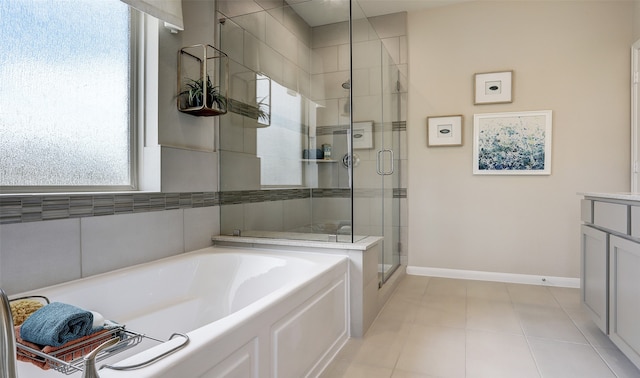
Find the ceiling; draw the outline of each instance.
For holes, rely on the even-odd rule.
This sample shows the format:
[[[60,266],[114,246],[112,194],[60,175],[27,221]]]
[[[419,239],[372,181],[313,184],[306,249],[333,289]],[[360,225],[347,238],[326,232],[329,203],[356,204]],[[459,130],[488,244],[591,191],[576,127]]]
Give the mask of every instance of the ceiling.
[[[436,7],[444,6],[467,1],[470,0],[357,0],[364,13],[367,17],[371,17],[405,11],[413,11]]]
[[[286,0],[289,5],[312,27],[334,23],[348,20],[349,10],[349,4],[347,0]],[[358,19],[366,17],[371,17],[407,11],[413,11],[442,6],[471,0],[353,0],[353,18]]]

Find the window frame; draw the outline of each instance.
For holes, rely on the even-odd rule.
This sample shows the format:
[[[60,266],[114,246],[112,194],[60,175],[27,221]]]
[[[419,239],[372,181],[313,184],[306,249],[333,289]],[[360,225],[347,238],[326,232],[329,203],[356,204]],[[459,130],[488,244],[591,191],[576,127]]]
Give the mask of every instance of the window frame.
[[[71,193],[76,194],[89,193],[93,194],[101,192],[107,193],[138,191],[140,186],[139,180],[140,160],[139,134],[144,131],[142,123],[145,117],[141,117],[140,96],[144,96],[144,87],[145,61],[144,57],[146,41],[145,26],[145,15],[129,6],[129,26],[130,30],[129,39],[129,102],[128,106],[129,122],[129,185],[64,185],[54,186],[50,185],[30,186],[26,185],[8,186],[0,186],[0,196],[4,194],[24,194],[61,193]]]

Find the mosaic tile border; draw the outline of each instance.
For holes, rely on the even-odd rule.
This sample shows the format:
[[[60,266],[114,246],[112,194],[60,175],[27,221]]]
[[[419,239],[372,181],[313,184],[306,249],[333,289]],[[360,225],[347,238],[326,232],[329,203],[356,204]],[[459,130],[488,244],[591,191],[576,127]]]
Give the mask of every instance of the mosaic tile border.
[[[346,134],[349,129],[349,125],[335,125],[331,126],[316,126],[316,136],[326,135],[341,134]],[[393,121],[381,124],[377,122],[373,124],[376,131],[380,131],[381,128],[391,126],[392,131],[407,131],[407,121]],[[306,133],[308,134],[308,129]]]
[[[0,196],[0,224],[20,223],[75,218],[124,214],[226,205],[311,198],[351,198],[351,189],[321,188],[313,189],[287,189],[211,192],[159,193],[56,195],[22,195]],[[355,189],[354,196],[358,198],[372,198],[379,197],[383,194],[381,189]],[[393,188],[393,198],[407,198],[407,193],[405,188]]]
[[[392,130],[395,131],[406,131],[407,129],[407,125],[406,121],[393,121],[392,124]]]
[[[219,192],[220,205],[230,205],[248,203],[254,203],[274,201],[280,201],[284,200],[309,198],[310,194],[308,189],[275,189],[273,190],[260,190],[238,191],[231,191]]]
[[[253,203],[310,198],[351,198],[351,189],[345,188],[312,188],[311,190],[307,189],[285,189],[263,190],[241,191],[234,191],[220,192],[220,205],[230,205],[248,203]],[[383,196],[383,189],[355,189],[353,195],[357,198],[374,198]],[[407,198],[407,192],[406,188],[393,188],[393,198]]]
[[[50,220],[110,215],[202,207],[219,206],[219,197],[217,192],[190,192],[188,193],[145,193],[123,194],[42,195],[22,195],[0,196],[0,224],[33,222]]]

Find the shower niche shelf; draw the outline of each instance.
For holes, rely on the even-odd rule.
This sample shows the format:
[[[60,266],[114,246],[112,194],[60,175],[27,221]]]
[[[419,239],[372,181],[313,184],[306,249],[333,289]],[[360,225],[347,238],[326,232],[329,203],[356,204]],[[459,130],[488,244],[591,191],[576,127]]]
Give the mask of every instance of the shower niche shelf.
[[[181,48],[179,52],[178,67],[178,87],[180,92],[177,96],[178,111],[196,116],[214,116],[226,114],[228,109],[229,61],[228,55],[210,45],[198,44]]]

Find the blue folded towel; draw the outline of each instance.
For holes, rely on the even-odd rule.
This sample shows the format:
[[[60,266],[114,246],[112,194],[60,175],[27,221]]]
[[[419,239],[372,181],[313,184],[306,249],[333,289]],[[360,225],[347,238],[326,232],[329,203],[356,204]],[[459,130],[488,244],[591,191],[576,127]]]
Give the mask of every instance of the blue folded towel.
[[[43,346],[60,346],[72,340],[92,334],[93,314],[90,312],[71,305],[58,302],[53,302],[36,311],[22,324],[20,332],[22,339]]]

